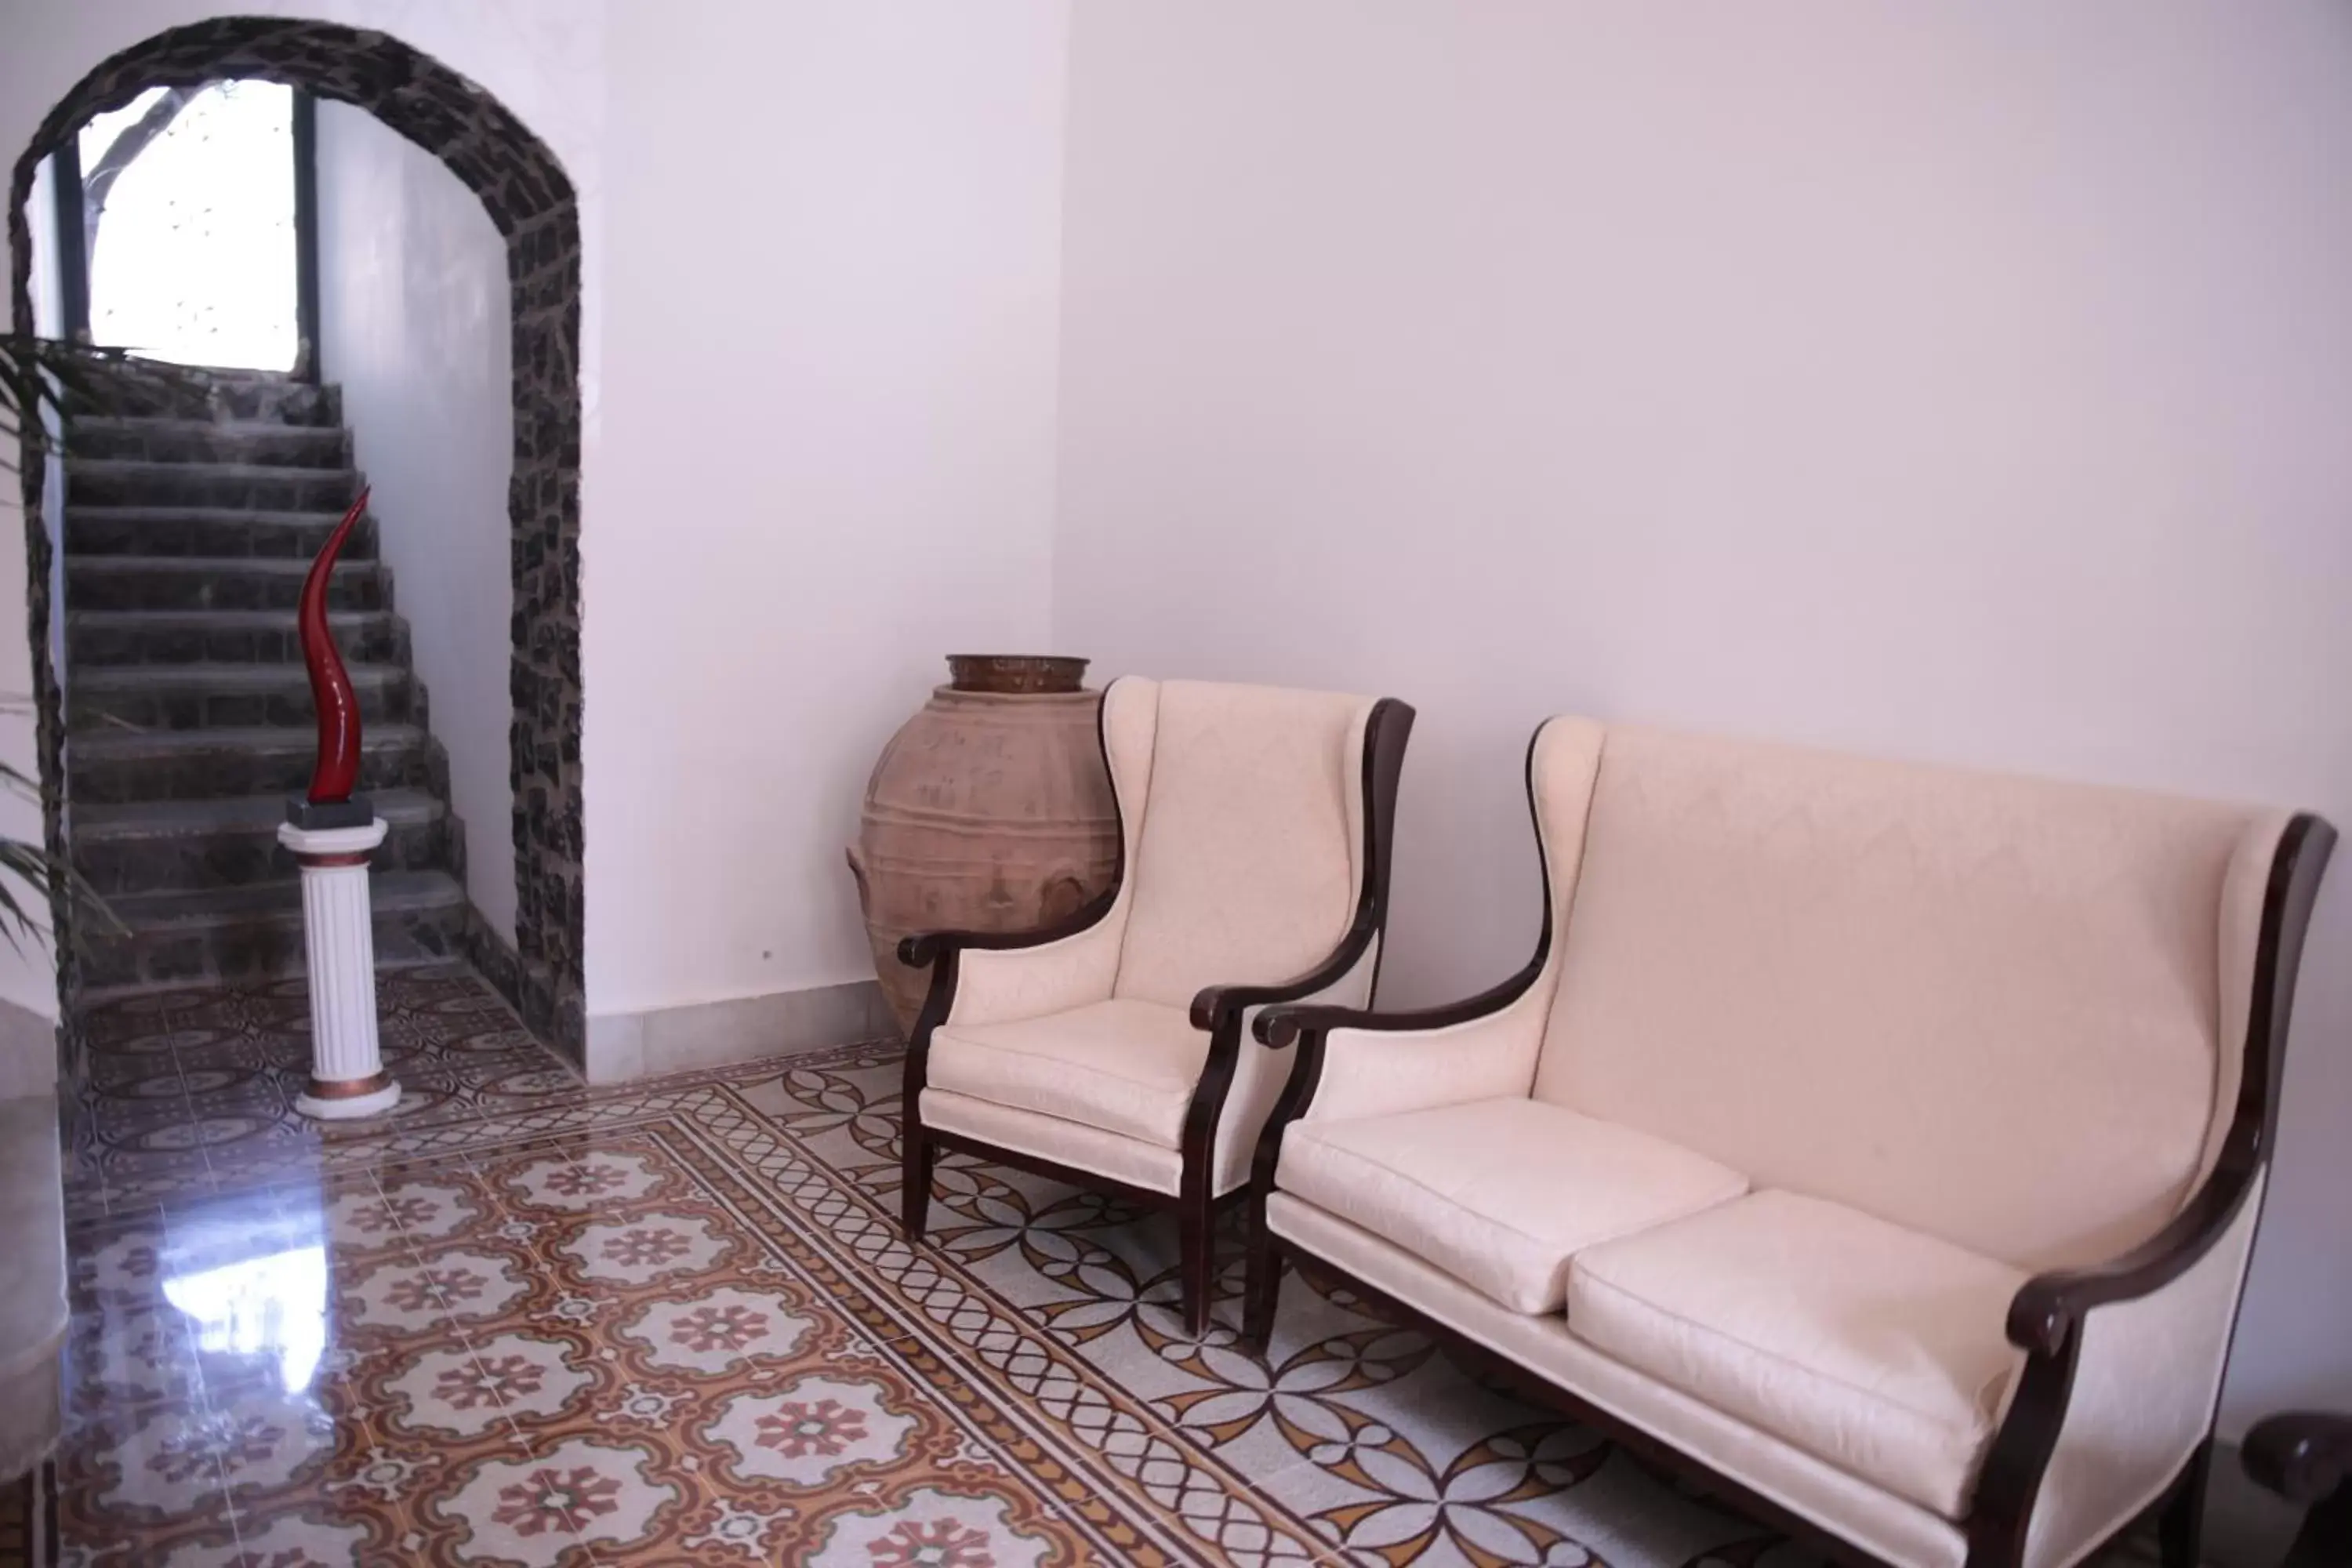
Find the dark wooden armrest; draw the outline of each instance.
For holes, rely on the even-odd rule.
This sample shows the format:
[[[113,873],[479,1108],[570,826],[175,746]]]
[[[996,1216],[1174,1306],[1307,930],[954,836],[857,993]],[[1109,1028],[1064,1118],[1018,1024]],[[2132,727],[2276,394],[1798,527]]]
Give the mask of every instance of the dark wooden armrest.
[[[1025,931],[991,932],[944,931],[919,933],[902,938],[896,950],[899,962],[912,968],[928,968],[950,952],[980,951],[1007,951],[1044,945],[1071,937],[1097,923],[1108,913],[1116,899],[1118,884],[1115,883],[1062,922]]]
[[[2218,1170],[2174,1220],[2145,1243],[2109,1261],[2082,1268],[2049,1272],[2031,1278],[2012,1299],[2005,1324],[2011,1342],[2036,1355],[2057,1356],[2088,1312],[2101,1306],[2144,1297],[2171,1282],[2205,1255],[2234,1221],[2251,1191],[2254,1166]]]
[[[1417,1010],[1376,1011],[1322,1005],[1270,1008],[1256,1018],[1254,1032],[1262,1043],[1276,1047],[1286,1047],[1308,1032],[1320,1037],[1339,1029],[1392,1032],[1419,1032],[1446,1028],[1496,1013],[1520,998],[1540,971],[1542,953],[1534,965],[1493,988],[1461,1001]]]
[[[1271,984],[1228,984],[1205,986],[1191,1003],[1190,1020],[1195,1028],[1213,1033],[1228,1019],[1251,1007],[1296,1003],[1342,981],[1362,958],[1378,931],[1378,920],[1360,918],[1332,953],[1313,969],[1288,981]]]
[[[2352,1415],[2316,1412],[2293,1412],[2268,1416],[2252,1427],[2242,1445],[2242,1458],[2246,1472],[2259,1484],[2295,1503],[2316,1503],[2352,1481]]]
[[[2169,1283],[2203,1257],[2234,1222],[2269,1159],[2278,1088],[2301,952],[2319,881],[2336,837],[2331,826],[2315,816],[2299,813],[2281,834],[2265,889],[2238,1098],[2222,1149],[2205,1182],[2174,1219],[2146,1242],[2113,1260],[2085,1268],[2051,1272],[2029,1279],[2012,1300],[2005,1328],[2011,1342],[2040,1357],[2061,1355],[2086,1313],[2102,1305],[2144,1297]]]

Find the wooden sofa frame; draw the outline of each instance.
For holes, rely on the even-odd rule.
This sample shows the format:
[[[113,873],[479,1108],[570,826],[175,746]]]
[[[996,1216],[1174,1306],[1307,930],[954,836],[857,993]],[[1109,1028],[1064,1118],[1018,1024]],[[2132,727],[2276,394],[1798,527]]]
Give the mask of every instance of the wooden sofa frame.
[[[910,1244],[924,1238],[936,1152],[955,1150],[1084,1189],[1120,1197],[1151,1211],[1174,1210],[1179,1221],[1183,1317],[1188,1331],[1196,1340],[1208,1332],[1214,1284],[1213,1236],[1217,1214],[1244,1203],[1251,1183],[1220,1197],[1213,1194],[1215,1135],[1238,1062],[1247,1010],[1307,998],[1349,976],[1383,931],[1387,913],[1396,798],[1415,710],[1397,699],[1377,700],[1367,721],[1362,760],[1363,873],[1352,921],[1331,952],[1307,972],[1276,984],[1210,984],[1192,997],[1188,1014],[1193,1027],[1210,1034],[1210,1049],[1187,1111],[1181,1135],[1182,1174],[1180,1193],[1167,1194],[922,1124],[920,1109],[932,1034],[949,1017],[955,1000],[961,954],[968,951],[1007,951],[1060,942],[1093,927],[1110,914],[1126,876],[1125,804],[1114,795],[1120,828],[1118,861],[1110,885],[1063,923],[1026,933],[932,932],[908,936],[898,947],[900,963],[931,970],[930,984],[910,1036],[902,1084],[902,1226]],[[1108,750],[1098,712],[1097,737],[1108,769]],[[1374,952],[1372,986],[1376,990],[1381,952]]]
[[[2281,835],[2266,884],[2238,1097],[2223,1149],[2208,1178],[2169,1223],[2138,1247],[2100,1266],[2036,1275],[2016,1292],[2006,1316],[2007,1338],[2028,1356],[2014,1397],[1988,1452],[1966,1523],[1968,1568],[2015,1568],[2022,1562],[2028,1525],[2067,1409],[2080,1350],[2079,1327],[2091,1309],[2148,1294],[2183,1274],[2220,1239],[2247,1203],[2270,1159],[2295,979],[2315,896],[2336,835],[2326,820],[2298,813]],[[1549,861],[1543,866],[1545,919],[1533,959],[1504,983],[1466,1000],[1419,1011],[1389,1013],[1318,1005],[1275,1008],[1259,1015],[1254,1030],[1264,1044],[1297,1046],[1291,1076],[1270,1116],[1255,1153],[1244,1346],[1262,1354],[1271,1335],[1283,1267],[1289,1252],[1386,1314],[1421,1326],[1468,1363],[1516,1384],[1657,1464],[1695,1477],[1739,1510],[1823,1549],[1837,1561],[1884,1568],[1881,1560],[1657,1438],[1460,1334],[1369,1283],[1272,1234],[1265,1213],[1286,1127],[1309,1110],[1319,1080],[1328,1037],[1335,1030],[1418,1032],[1452,1026],[1498,1012],[1523,995],[1541,975],[1555,939]],[[2155,1505],[2165,1568],[2195,1568],[2213,1444],[2210,1418],[2205,1439]],[[1541,839],[1531,741],[1526,786]]]

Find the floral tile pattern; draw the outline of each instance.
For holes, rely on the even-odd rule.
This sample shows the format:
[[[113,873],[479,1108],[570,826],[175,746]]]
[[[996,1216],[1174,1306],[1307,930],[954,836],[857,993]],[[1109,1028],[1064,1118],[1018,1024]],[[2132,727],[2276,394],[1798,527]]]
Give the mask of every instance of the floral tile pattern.
[[[389,976],[384,990],[386,1056],[411,1095],[396,1117],[319,1129],[286,1108],[308,1050],[299,986],[132,998],[92,1018],[96,1079],[69,1199],[75,1272],[68,1423],[52,1500],[67,1563],[181,1565],[800,1563],[875,1568],[1074,1568],[1079,1564],[1611,1564],[1617,1568],[1800,1568],[1811,1554],[1680,1489],[1591,1434],[1465,1376],[1421,1333],[1378,1321],[1346,1295],[1291,1283],[1267,1358],[1237,1349],[1239,1255],[1228,1258],[1216,1328],[1200,1343],[1181,1331],[1173,1231],[1116,1203],[959,1156],[941,1163],[929,1246],[910,1249],[897,1232],[897,1047],[881,1043],[593,1091],[578,1084],[468,975]]]

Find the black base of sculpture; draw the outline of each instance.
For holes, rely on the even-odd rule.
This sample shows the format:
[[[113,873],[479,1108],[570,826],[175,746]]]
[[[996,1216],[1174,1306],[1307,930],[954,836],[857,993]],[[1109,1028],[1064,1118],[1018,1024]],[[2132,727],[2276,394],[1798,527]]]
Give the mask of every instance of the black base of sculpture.
[[[288,800],[286,820],[307,832],[369,826],[375,818],[372,802],[365,795],[358,795],[343,802],[314,803],[300,795],[290,795]]]

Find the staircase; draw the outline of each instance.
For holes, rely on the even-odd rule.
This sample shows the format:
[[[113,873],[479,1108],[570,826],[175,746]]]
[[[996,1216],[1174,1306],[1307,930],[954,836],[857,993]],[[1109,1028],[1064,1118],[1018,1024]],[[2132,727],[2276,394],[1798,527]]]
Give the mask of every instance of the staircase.
[[[315,754],[314,709],[298,645],[294,607],[311,559],[359,489],[337,390],[258,374],[214,372],[186,385],[127,385],[104,414],[78,414],[69,425],[64,529],[67,763],[72,858],[127,930],[89,932],[82,977],[89,992],[267,978],[302,972],[303,935],[297,868],[275,839],[288,795],[306,786]],[[448,810],[446,755],[428,732],[425,693],[412,671],[408,627],[394,611],[393,581],[368,517],[348,541],[330,590],[330,622],[359,696],[364,722],[362,782],[391,831],[373,859],[374,932],[380,966],[440,962],[464,952],[463,827]]]

